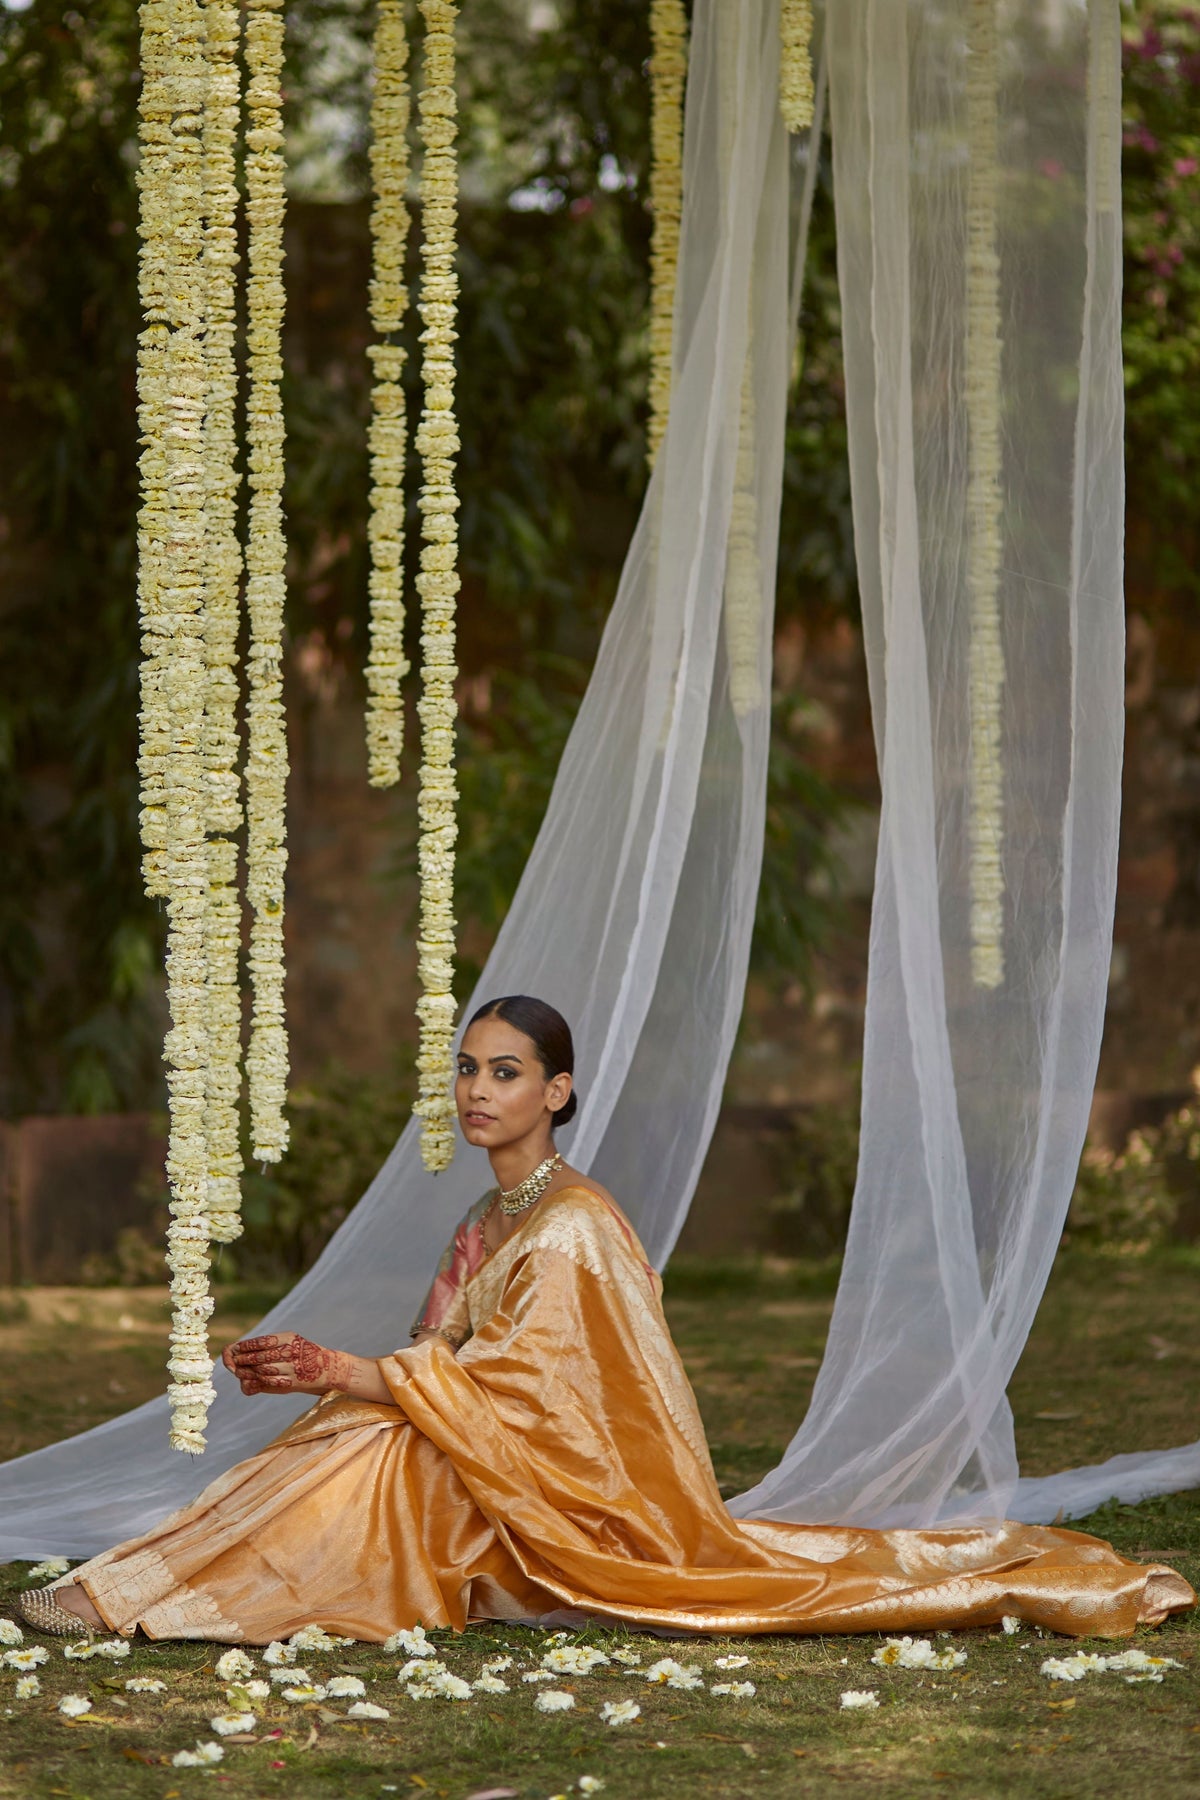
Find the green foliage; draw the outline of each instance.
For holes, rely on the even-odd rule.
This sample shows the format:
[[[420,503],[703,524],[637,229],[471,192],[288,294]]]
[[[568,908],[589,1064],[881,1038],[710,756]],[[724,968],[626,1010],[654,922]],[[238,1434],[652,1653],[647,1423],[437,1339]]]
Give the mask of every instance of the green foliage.
[[[786,1131],[770,1141],[779,1185],[770,1212],[772,1250],[787,1256],[838,1256],[844,1247],[857,1171],[859,1128],[857,1101],[853,1106],[816,1106],[795,1112]]]
[[[1168,1117],[1160,1127],[1132,1131],[1119,1153],[1096,1145],[1085,1150],[1070,1208],[1064,1242],[1106,1247],[1122,1253],[1147,1251],[1174,1238],[1194,1239],[1200,1232],[1200,1107],[1190,1103]]]

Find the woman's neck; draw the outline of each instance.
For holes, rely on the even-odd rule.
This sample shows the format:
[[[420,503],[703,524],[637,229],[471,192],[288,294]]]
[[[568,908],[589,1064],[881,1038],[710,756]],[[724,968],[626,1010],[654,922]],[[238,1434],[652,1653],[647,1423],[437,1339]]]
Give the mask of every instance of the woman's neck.
[[[526,1139],[502,1146],[489,1152],[489,1161],[496,1181],[502,1192],[509,1192],[523,1181],[543,1162],[556,1154],[552,1137],[547,1133],[535,1139]]]

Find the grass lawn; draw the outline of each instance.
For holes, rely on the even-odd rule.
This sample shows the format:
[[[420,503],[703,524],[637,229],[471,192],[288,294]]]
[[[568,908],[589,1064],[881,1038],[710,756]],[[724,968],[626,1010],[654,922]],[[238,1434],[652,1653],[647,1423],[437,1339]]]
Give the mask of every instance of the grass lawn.
[[[230,1709],[215,1667],[220,1647],[135,1644],[125,1660],[65,1661],[61,1641],[25,1637],[48,1648],[37,1697],[17,1699],[15,1670],[0,1673],[0,1795],[179,1800],[204,1791],[242,1798],[400,1795],[407,1800],[512,1794],[531,1800],[592,1791],[584,1777],[602,1781],[605,1800],[674,1800],[838,1793],[907,1796],[937,1791],[1056,1800],[1077,1796],[1200,1796],[1199,1622],[1191,1615],[1158,1631],[1139,1631],[1133,1645],[1180,1662],[1159,1681],[1132,1685],[1117,1671],[1056,1683],[1039,1673],[1043,1659],[1079,1648],[1106,1653],[1128,1646],[978,1631],[932,1642],[967,1651],[960,1668],[930,1672],[872,1666],[880,1638],[659,1641],[623,1631],[589,1631],[567,1640],[640,1656],[553,1682],[575,1698],[571,1710],[543,1716],[523,1680],[550,1647],[545,1633],[498,1625],[433,1637],[449,1670],[474,1681],[486,1659],[511,1655],[507,1693],[476,1693],[469,1702],[409,1699],[396,1678],[398,1658],[366,1645],[300,1655],[314,1682],[354,1675],[387,1720],[349,1719],[350,1698],[254,1701],[254,1727],[225,1740],[218,1764],[175,1768],[173,1754],[218,1739],[208,1721]],[[1189,1250],[1124,1260],[1077,1252],[1062,1256],[1011,1391],[1024,1470],[1031,1473],[1200,1436],[1200,1345],[1194,1325],[1200,1258]],[[701,1402],[723,1491],[737,1492],[774,1462],[802,1413],[817,1366],[831,1305],[833,1269],[814,1265],[688,1265],[667,1280],[670,1319]],[[158,1291],[38,1290],[0,1296],[0,1350],[8,1378],[0,1402],[0,1457],[32,1448],[128,1407],[162,1388],[166,1308]],[[1103,1510],[1076,1525],[1108,1537],[1127,1553],[1168,1561],[1200,1586],[1200,1493]],[[213,1341],[244,1332],[272,1296],[226,1291]],[[701,1669],[704,1689],[651,1685],[638,1673],[664,1654]],[[0,1570],[0,1612],[10,1613],[27,1571],[16,1564]],[[634,1700],[642,1710],[632,1722],[609,1727],[599,1712],[608,1700]],[[874,1689],[878,1710],[842,1711],[842,1692]],[[88,1697],[92,1711],[72,1722],[56,1712],[64,1694]],[[710,1684],[751,1680],[753,1697],[714,1696]],[[160,1694],[127,1691],[129,1678],[153,1677],[167,1684]],[[718,1656],[747,1656],[745,1667],[717,1668]],[[255,1676],[270,1674],[254,1650]]]

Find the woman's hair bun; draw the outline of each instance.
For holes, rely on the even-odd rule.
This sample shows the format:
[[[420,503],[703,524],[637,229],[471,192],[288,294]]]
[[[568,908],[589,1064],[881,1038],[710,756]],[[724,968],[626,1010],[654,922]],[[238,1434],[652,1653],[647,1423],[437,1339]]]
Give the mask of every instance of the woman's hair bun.
[[[563,1107],[552,1115],[551,1124],[552,1130],[569,1123],[573,1118],[577,1110],[578,1096],[573,1088]]]

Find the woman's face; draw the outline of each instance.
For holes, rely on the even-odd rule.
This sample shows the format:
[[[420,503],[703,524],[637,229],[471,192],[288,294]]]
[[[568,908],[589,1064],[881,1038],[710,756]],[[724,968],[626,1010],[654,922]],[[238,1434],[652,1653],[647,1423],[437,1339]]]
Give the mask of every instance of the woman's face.
[[[549,1125],[549,1115],[563,1106],[571,1090],[571,1077],[564,1073],[547,1080],[534,1043],[524,1034],[495,1015],[472,1024],[464,1036],[458,1057],[455,1099],[461,1128],[468,1142],[491,1150],[528,1136]]]

